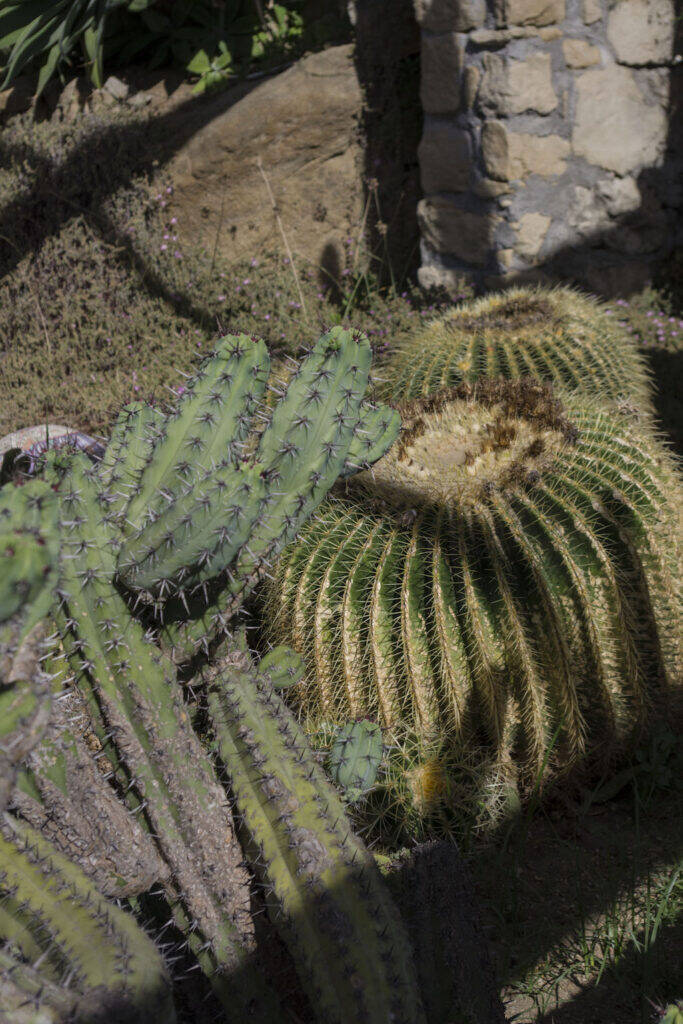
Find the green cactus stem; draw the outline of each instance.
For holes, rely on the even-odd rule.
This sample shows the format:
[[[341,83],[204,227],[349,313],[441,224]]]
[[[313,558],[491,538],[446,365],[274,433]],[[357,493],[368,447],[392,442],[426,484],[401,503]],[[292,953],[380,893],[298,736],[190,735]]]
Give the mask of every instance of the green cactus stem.
[[[264,880],[273,923],[280,930],[294,958],[303,984],[319,1019],[329,1024],[353,1021],[412,1024],[424,1021],[408,939],[399,917],[369,852],[351,831],[340,800],[311,755],[305,736],[266,677],[257,675],[246,651],[236,648],[215,667],[208,670],[204,678],[209,688],[209,708],[219,753],[248,837],[248,853]]]
[[[18,618],[5,624],[5,639],[10,638],[10,642],[0,642],[0,813],[7,805],[14,786],[19,766],[39,741],[49,724],[52,707],[49,676],[42,668],[44,654],[46,629],[43,623],[36,624],[18,646],[12,642],[11,628],[14,624],[14,635],[21,633],[23,622]]]
[[[609,762],[680,693],[680,552],[677,546],[680,489],[666,452],[613,407],[566,394],[561,404],[547,384],[483,381],[457,386],[400,407],[404,425],[400,440],[372,470],[345,483],[280,558],[275,581],[268,586],[263,618],[269,642],[291,644],[306,661],[307,678],[289,692],[307,727],[360,716],[377,717],[394,738],[419,736],[428,747],[447,741],[472,749],[493,750],[504,772],[531,780],[541,768],[549,774],[585,762]]]
[[[231,1020],[250,1013],[277,1019],[277,1002],[253,967],[253,928],[248,909],[249,880],[233,829],[227,799],[194,732],[172,664],[147,638],[113,585],[117,538],[105,521],[107,504],[97,486],[95,469],[79,456],[73,458],[61,488],[63,547],[59,584],[64,648],[94,723],[100,723],[100,742],[112,744],[119,767],[119,783],[132,791],[171,874],[170,897],[177,891],[183,918],[191,926],[193,947],[200,951],[202,964]],[[237,979],[228,986],[228,975]]]
[[[0,949],[0,1004],[3,1024],[80,1024],[78,1017],[79,996],[77,992],[63,988],[47,980],[43,974]]]
[[[590,396],[599,394],[632,410],[652,411],[650,382],[646,364],[634,339],[609,314],[604,304],[568,288],[523,288],[514,288],[453,307],[412,333],[382,370],[384,381],[377,391],[384,400],[398,401],[425,397],[445,387],[486,378],[536,378],[568,390],[575,390]]]
[[[76,690],[62,686],[70,671],[64,655],[50,658],[47,667],[52,679],[53,701],[48,731],[23,762],[11,800],[11,808],[89,876],[103,895],[118,898],[139,894],[152,888],[154,883],[168,879],[169,869],[139,818],[139,806],[132,813],[119,798],[108,779],[113,773],[112,767],[91,727],[86,705]]]
[[[47,612],[52,602],[51,588],[55,585],[58,544],[56,516],[58,504],[57,496],[49,484],[41,480],[31,480],[21,484],[7,484],[0,489],[0,624],[23,609],[25,633],[29,631]]]
[[[132,916],[107,903],[82,872],[29,826],[4,815],[0,827],[0,937],[18,948],[30,961],[39,949],[41,957],[41,971],[52,984],[59,984],[66,976],[79,996],[76,1020],[103,1019],[132,1022],[154,1011],[159,1019],[175,1021],[168,976],[162,960],[153,943],[138,926]]]
[[[305,666],[300,656],[291,648],[284,646],[278,646],[267,653],[259,663],[259,672],[269,678],[274,689],[283,690],[295,685],[303,679],[305,672]]]
[[[371,789],[377,778],[383,754],[383,741],[380,727],[375,723],[364,720],[345,724],[339,729],[332,744],[327,761],[327,767],[333,782],[342,789],[349,800],[354,801]]]

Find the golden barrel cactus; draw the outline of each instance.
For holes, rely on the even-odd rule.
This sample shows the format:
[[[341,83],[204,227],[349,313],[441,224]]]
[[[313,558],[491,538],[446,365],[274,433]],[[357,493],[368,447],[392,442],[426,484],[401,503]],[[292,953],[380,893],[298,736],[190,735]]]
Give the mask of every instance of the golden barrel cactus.
[[[452,307],[404,339],[382,371],[381,395],[388,400],[397,401],[427,396],[444,387],[489,377],[511,379],[532,377],[566,389],[618,401],[626,408],[650,412],[650,387],[647,367],[634,339],[618,324],[618,317],[601,302],[568,288],[539,288],[519,287]]]
[[[375,717],[398,743],[417,741],[426,751],[453,744],[462,750],[485,751],[523,787],[534,779],[586,763],[606,765],[664,708],[680,681],[680,490],[670,458],[661,446],[613,404],[564,391],[559,398],[550,384],[526,380],[461,383],[399,406],[404,426],[398,441],[372,469],[345,482],[284,552],[264,600],[269,639],[294,646],[306,660],[307,677],[289,692],[311,728],[360,716]]]

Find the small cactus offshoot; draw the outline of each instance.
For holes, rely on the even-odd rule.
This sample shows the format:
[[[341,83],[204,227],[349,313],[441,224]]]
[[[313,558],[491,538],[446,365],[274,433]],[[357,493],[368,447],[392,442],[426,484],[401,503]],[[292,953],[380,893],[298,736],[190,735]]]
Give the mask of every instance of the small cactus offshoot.
[[[338,730],[328,755],[327,764],[328,770],[334,783],[343,790],[347,798],[351,801],[357,800],[370,790],[376,781],[382,760],[383,748],[382,734],[379,725],[370,721],[348,722]]]

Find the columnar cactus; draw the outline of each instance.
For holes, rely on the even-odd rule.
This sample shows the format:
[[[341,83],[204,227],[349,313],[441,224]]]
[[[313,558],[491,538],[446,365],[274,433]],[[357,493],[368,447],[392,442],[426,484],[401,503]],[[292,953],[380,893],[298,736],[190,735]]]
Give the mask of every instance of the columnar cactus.
[[[417,1024],[424,1019],[409,945],[402,924],[384,886],[371,854],[350,830],[341,801],[311,755],[306,738],[266,676],[259,676],[245,649],[235,650],[208,674],[210,711],[219,755],[224,762],[236,805],[254,847],[253,859],[264,878],[273,918],[294,956],[311,1002],[323,1020],[332,1024],[359,1021]]]
[[[334,328],[314,347],[264,421],[256,423],[269,369],[265,345],[244,337],[225,339],[188,386],[176,414],[167,416],[137,406],[123,411],[101,464],[92,466],[84,456],[63,451],[47,455],[43,469],[46,485],[58,494],[59,577],[55,597],[42,612],[54,617],[72,678],[60,681],[63,699],[81,703],[116,788],[142,828],[136,831],[127,819],[126,833],[137,847],[116,878],[111,844],[102,846],[95,833],[122,817],[98,789],[89,799],[96,821],[90,830],[74,816],[73,798],[78,791],[63,775],[81,771],[83,749],[69,723],[58,722],[23,770],[13,807],[47,833],[53,811],[61,817],[51,836],[78,859],[89,840],[98,846],[99,861],[89,856],[88,870],[109,893],[138,892],[140,859],[144,878],[160,876],[177,925],[212,984],[229,1020],[281,1020],[276,995],[254,967],[249,875],[234,833],[228,799],[192,724],[198,680],[182,692],[170,651],[181,663],[227,637],[228,618],[274,557],[321,501],[337,477],[380,457],[399,431],[395,411],[363,403],[371,352],[366,340]],[[367,853],[350,831],[338,799],[321,777],[290,716],[266,682],[269,698],[245,685],[224,691],[221,706],[210,707],[252,857],[268,886],[278,926],[283,913],[300,971],[325,1019],[357,1006],[369,1022],[422,1020],[407,937]],[[259,811],[243,794],[245,780],[258,791],[263,764],[291,782],[290,802],[278,806],[283,817],[271,822],[266,804],[274,790],[265,785]],[[263,678],[278,680],[285,658],[272,657]],[[269,834],[267,864],[261,854],[263,814]],[[261,716],[248,736],[240,723],[256,713]],[[311,960],[322,947],[331,954],[324,966]],[[7,500],[5,518],[14,530],[17,516]],[[161,857],[150,857],[144,843],[151,836]],[[287,879],[294,866],[304,872],[299,883]],[[347,951],[365,950],[361,962]]]
[[[642,410],[650,410],[650,387],[645,362],[633,338],[619,326],[601,303],[567,288],[515,288],[454,307],[412,333],[382,370],[383,382],[378,391],[384,398],[397,401],[425,397],[445,387],[486,378],[517,379],[528,376],[589,395],[599,395]]]
[[[30,481],[24,486],[6,486],[0,494],[0,811],[6,807],[14,782],[18,766],[39,740],[48,724],[51,704],[49,678],[41,665],[49,647],[46,641],[48,631],[41,620],[52,603],[52,588],[56,580],[57,540],[56,524],[57,496],[44,481]]]
[[[397,740],[416,735],[430,751],[444,740],[474,749],[488,746],[502,765],[529,778],[542,768],[565,769],[584,759],[605,760],[629,743],[680,682],[680,556],[676,549],[680,491],[666,453],[616,411],[567,394],[563,406],[548,386],[525,381],[462,384],[399,407],[405,424],[398,442],[373,469],[352,479],[281,556],[275,579],[267,588],[265,622],[271,642],[291,644],[306,660],[308,677],[290,692],[308,726],[363,716],[376,717]]]

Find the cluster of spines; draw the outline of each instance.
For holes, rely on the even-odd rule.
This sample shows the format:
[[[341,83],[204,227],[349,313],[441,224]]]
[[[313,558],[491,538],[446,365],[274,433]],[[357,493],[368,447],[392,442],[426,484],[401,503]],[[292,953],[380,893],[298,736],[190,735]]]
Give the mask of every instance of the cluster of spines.
[[[258,675],[245,649],[235,651],[206,676],[209,687],[209,707],[218,753],[224,764],[238,812],[248,832],[254,861],[265,884],[273,921],[281,931],[293,955],[312,1005],[325,1021],[416,1022],[423,1020],[409,943],[399,916],[386,892],[370,854],[350,830],[341,802],[313,758],[304,734],[266,677]]]
[[[328,502],[281,559],[265,605],[271,641],[289,643],[303,655],[309,674],[293,694],[305,719],[311,723],[376,715],[391,733],[417,733],[427,740],[444,735],[495,746],[502,763],[520,762],[534,772],[549,758],[554,765],[569,765],[584,755],[607,757],[639,729],[680,671],[676,544],[667,534],[675,519],[677,484],[666,457],[645,437],[638,437],[626,421],[575,402],[568,411],[581,436],[545,474],[500,490],[493,488],[473,508],[383,509],[362,494]]]
[[[643,412],[651,411],[651,390],[646,364],[633,338],[617,324],[601,303],[568,288],[546,289],[518,288],[456,306],[410,335],[383,370],[385,380],[377,392],[386,400],[397,401],[422,397],[464,381],[502,377],[510,379],[528,377],[547,381],[559,387],[589,395],[600,394],[609,400],[633,403]]]

